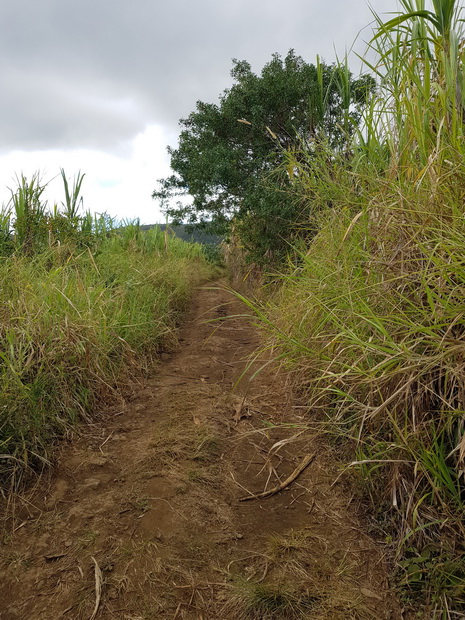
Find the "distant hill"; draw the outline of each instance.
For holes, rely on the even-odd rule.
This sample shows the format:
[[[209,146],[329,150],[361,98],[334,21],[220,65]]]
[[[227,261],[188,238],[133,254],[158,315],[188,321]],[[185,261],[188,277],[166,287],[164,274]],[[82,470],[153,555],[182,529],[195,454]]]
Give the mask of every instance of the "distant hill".
[[[206,245],[219,245],[223,238],[219,235],[214,235],[206,233],[204,231],[194,228],[193,230],[187,225],[169,225],[168,228],[179,238],[185,241],[191,242],[195,242]],[[155,224],[151,225],[140,225],[141,230],[148,230],[157,226],[163,231],[167,228],[167,224]]]

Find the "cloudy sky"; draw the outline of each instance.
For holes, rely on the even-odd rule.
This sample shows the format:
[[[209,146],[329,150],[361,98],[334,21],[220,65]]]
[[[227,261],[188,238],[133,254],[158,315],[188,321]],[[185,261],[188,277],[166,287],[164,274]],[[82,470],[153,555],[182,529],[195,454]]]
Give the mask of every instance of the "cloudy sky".
[[[194,108],[197,100],[214,101],[230,83],[231,58],[248,60],[258,73],[275,51],[285,55],[290,48],[312,63],[318,54],[329,63],[351,47],[360,30],[373,20],[366,0],[101,0],[0,0],[1,35],[0,40],[0,204],[7,201],[16,174],[30,175],[38,169],[49,183],[48,202],[63,200],[61,182],[55,178],[62,166],[70,178],[80,170],[87,174],[83,186],[85,207],[96,212],[106,211],[117,218],[140,218],[144,224],[163,220],[157,206],[150,196],[157,179],[170,173],[166,144],[176,145],[179,119],[188,115]],[[397,0],[371,0],[371,5],[380,15],[397,9]],[[371,31],[365,27],[355,48],[362,51]],[[358,71],[358,65],[354,57],[352,65]]]

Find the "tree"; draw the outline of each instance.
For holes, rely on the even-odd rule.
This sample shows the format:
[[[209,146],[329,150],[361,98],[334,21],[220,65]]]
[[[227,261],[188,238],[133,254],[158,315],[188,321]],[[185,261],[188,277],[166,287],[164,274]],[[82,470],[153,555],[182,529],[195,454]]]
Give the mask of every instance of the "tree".
[[[254,74],[248,62],[233,60],[232,76],[234,84],[222,94],[218,104],[197,102],[195,111],[180,121],[181,129],[178,148],[168,148],[174,175],[159,181],[153,197],[158,198],[169,215],[179,221],[186,220],[196,224],[208,222],[212,227],[225,229],[233,217],[240,232],[242,241],[252,259],[261,263],[279,258],[286,250],[295,224],[308,216],[301,202],[289,192],[291,172],[283,165],[286,151],[295,151],[304,148],[308,151],[324,143],[336,152],[347,149],[350,137],[360,120],[362,109],[375,83],[366,76],[355,81],[346,69],[318,62],[314,65],[308,64],[291,49],[285,58],[275,53],[259,75]],[[192,196],[192,203],[170,206],[170,199],[182,195]]]

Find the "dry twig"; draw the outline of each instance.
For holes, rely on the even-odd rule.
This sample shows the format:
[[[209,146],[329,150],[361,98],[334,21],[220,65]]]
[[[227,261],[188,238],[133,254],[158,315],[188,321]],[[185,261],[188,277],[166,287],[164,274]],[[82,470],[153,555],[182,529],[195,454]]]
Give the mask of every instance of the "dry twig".
[[[277,486],[267,491],[263,492],[259,494],[247,496],[239,499],[239,501],[247,501],[257,499],[262,499],[274,495],[278,493],[286,488],[296,480],[298,476],[302,473],[311,462],[315,459],[316,455],[306,455],[297,468],[294,471],[287,479]]]
[[[97,614],[99,607],[101,598],[102,588],[102,573],[100,568],[97,562],[94,557],[92,557],[95,567],[95,591],[96,597],[94,609],[92,614],[89,620],[94,620]]]

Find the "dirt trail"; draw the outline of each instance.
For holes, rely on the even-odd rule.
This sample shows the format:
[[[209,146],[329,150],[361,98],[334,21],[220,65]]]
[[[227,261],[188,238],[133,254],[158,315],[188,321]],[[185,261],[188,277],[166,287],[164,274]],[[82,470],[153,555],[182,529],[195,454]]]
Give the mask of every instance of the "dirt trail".
[[[377,619],[402,618],[387,585],[383,556],[376,544],[364,532],[348,492],[341,485],[330,486],[336,475],[329,453],[305,432],[289,443],[284,440],[298,434],[303,421],[282,376],[269,368],[251,382],[245,377],[233,392],[232,387],[245,368],[245,360],[259,344],[254,328],[242,318],[210,323],[208,319],[244,312],[242,306],[223,290],[207,289],[199,291],[188,320],[180,332],[180,350],[163,361],[158,371],[131,402],[108,413],[78,440],[63,448],[57,467],[20,506],[4,537],[0,560],[0,619],[5,620],[93,619],[97,585],[101,584],[101,596],[95,618],[101,620],[278,618]],[[291,474],[307,454],[317,457],[285,491],[263,500],[239,502],[240,497],[274,487]]]

